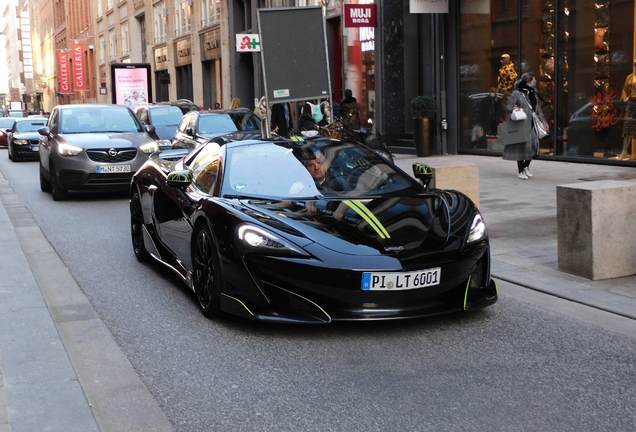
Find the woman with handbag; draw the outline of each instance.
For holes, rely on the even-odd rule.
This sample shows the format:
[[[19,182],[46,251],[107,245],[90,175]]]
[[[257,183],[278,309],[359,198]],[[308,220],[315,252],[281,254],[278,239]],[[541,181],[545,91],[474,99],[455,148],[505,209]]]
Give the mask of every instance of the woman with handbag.
[[[527,180],[533,176],[528,169],[533,156],[539,155],[539,139],[542,138],[548,129],[548,124],[542,111],[540,102],[541,98],[535,89],[536,83],[536,79],[533,73],[527,72],[522,75],[520,80],[515,83],[515,88],[508,102],[507,111],[510,113],[522,111],[528,120],[524,120],[530,129],[530,141],[523,143],[512,144],[504,146],[503,159],[517,161],[519,179]],[[543,136],[538,136],[539,132]]]

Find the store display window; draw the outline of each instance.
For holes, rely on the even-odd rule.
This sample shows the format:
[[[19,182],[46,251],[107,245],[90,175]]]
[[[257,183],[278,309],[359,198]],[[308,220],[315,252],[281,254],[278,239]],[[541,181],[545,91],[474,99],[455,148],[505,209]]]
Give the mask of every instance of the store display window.
[[[634,73],[634,0],[524,0],[517,2],[498,0],[487,2],[463,0],[460,17],[461,34],[460,49],[460,151],[475,153],[501,153],[503,149],[500,137],[501,124],[509,120],[506,105],[515,82],[524,72],[533,72],[537,79],[536,89],[542,100],[543,111],[550,124],[550,135],[540,141],[541,156],[572,159],[589,158],[627,161],[636,160],[636,150],[632,142],[636,140],[636,79]]]

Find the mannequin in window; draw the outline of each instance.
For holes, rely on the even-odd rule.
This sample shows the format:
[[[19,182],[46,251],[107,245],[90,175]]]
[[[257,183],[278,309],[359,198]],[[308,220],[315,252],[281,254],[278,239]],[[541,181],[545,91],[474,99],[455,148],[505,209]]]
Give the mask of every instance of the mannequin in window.
[[[622,100],[627,102],[624,119],[622,135],[623,137],[623,148],[621,154],[620,159],[627,159],[631,158],[627,155],[627,151],[632,140],[636,138],[636,75],[633,73],[627,76],[621,95]],[[636,60],[634,63],[636,69]],[[632,152],[635,150],[632,146]]]
[[[511,62],[509,54],[502,54],[501,59],[501,66],[499,70],[498,82],[498,86],[497,91],[503,94],[512,92],[514,89],[514,85],[518,78],[518,75],[515,68],[514,63]]]

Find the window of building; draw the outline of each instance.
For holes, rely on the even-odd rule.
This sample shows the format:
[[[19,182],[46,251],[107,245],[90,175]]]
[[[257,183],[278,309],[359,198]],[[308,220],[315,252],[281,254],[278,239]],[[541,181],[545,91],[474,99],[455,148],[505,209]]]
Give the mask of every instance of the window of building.
[[[501,124],[509,120],[507,102],[516,81],[526,73],[533,73],[537,79],[536,90],[540,98],[542,110],[550,126],[551,135],[539,141],[541,156],[572,159],[597,159],[636,160],[632,137],[636,140],[636,109],[631,108],[630,97],[636,104],[636,81],[632,82],[634,67],[634,0],[599,0],[595,2],[564,2],[566,6],[557,8],[557,2],[545,0],[526,0],[519,2],[500,0],[478,2],[463,0],[460,17],[460,149],[472,152],[503,152],[503,146],[499,140]]]
[[[103,36],[99,36],[99,57],[100,65],[102,65],[106,63],[106,43]]]
[[[179,37],[184,36],[191,33],[191,7],[187,0],[180,0],[175,3],[175,37]]]
[[[165,7],[164,3],[159,3],[153,7],[153,15],[154,41],[154,45],[158,45],[166,43],[167,27],[167,10]]]
[[[120,28],[121,36],[121,53],[122,57],[125,57],[130,55],[130,48],[129,31],[129,27],[128,22],[126,22],[121,24]]]
[[[221,8],[221,4],[220,0],[203,0],[201,4],[202,28],[210,27],[219,23],[220,21]]]

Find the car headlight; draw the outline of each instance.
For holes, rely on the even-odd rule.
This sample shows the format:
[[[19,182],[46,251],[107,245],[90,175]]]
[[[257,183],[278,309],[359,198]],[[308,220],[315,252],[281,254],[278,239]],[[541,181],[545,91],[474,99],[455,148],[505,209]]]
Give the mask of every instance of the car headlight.
[[[156,152],[159,150],[157,143],[153,140],[152,142],[141,145],[139,148],[141,152],[148,154]]]
[[[484,239],[487,235],[487,231],[485,223],[481,214],[476,214],[473,219],[467,237],[467,241],[466,239],[467,244],[478,241]]]
[[[285,240],[261,228],[248,224],[238,227],[238,237],[242,242],[244,246],[252,252],[258,252],[279,255],[292,255],[309,256],[305,251]]]
[[[58,153],[62,156],[73,156],[77,155],[83,151],[83,148],[67,144],[58,144]]]
[[[13,141],[13,144],[18,145],[27,145],[29,144],[27,140],[23,139],[17,139]]]

